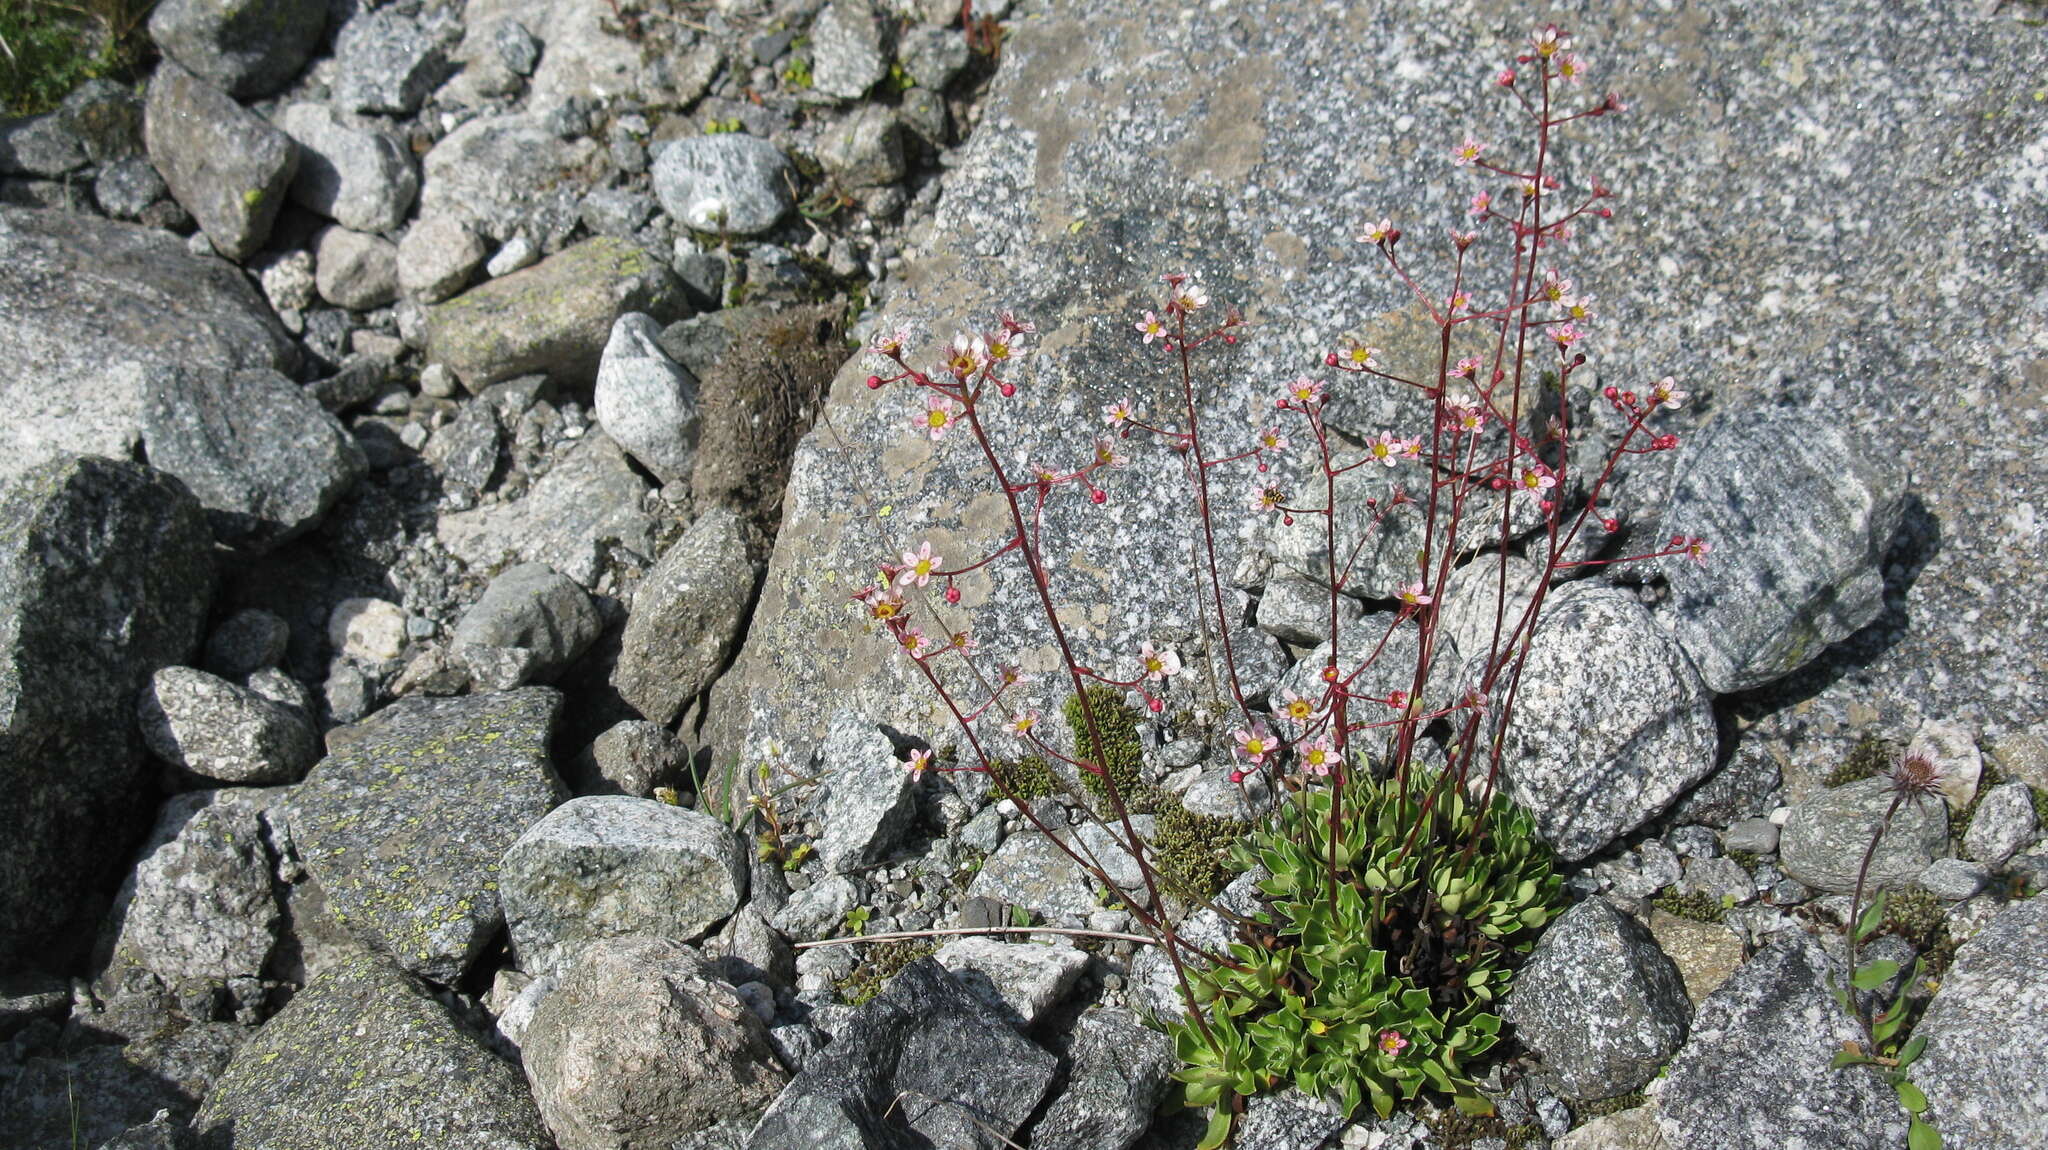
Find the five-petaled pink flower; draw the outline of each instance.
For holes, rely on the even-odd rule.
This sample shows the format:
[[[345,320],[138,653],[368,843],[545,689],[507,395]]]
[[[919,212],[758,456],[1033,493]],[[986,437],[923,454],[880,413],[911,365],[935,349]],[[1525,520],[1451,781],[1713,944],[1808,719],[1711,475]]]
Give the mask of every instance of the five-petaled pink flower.
[[[1338,353],[1341,362],[1349,364],[1353,370],[1378,368],[1378,356],[1382,354],[1381,349],[1347,337],[1343,342]]]
[[[1110,438],[1097,438],[1095,442],[1095,465],[1099,467],[1119,467],[1129,464],[1129,457],[1117,449],[1116,441]]]
[[[1169,311],[1185,314],[1205,307],[1209,301],[1209,294],[1192,276],[1180,275],[1169,281],[1171,285],[1167,306]]]
[[[1409,1041],[1401,1035],[1399,1031],[1389,1029],[1381,1032],[1378,1037],[1377,1043],[1381,1052],[1390,1057],[1397,1057],[1410,1045]]]
[[[1129,398],[1125,397],[1103,407],[1102,412],[1105,423],[1114,426],[1122,425],[1132,419],[1134,415],[1133,407]]]
[[[954,417],[960,409],[958,404],[946,395],[934,392],[928,396],[928,409],[912,419],[912,426],[917,430],[928,433],[931,440],[938,441],[954,422]]]
[[[1454,151],[1453,158],[1454,165],[1462,167],[1474,165],[1479,159],[1484,149],[1483,145],[1468,135]]]
[[[1169,333],[1165,325],[1154,312],[1148,310],[1144,314],[1144,318],[1135,325],[1137,331],[1144,335],[1144,343],[1149,344],[1156,338],[1163,339],[1167,337]]]
[[[1305,410],[1320,403],[1324,394],[1326,383],[1304,375],[1297,378],[1287,385],[1279,402],[1283,405],[1293,404]]]
[[[1576,344],[1583,336],[1582,331],[1573,323],[1569,322],[1550,328],[1550,336],[1560,349],[1567,349]]]
[[[897,636],[899,643],[909,655],[915,659],[922,659],[929,652],[929,642],[920,628],[912,626],[903,629]]]
[[[1313,701],[1297,694],[1291,690],[1286,690],[1281,704],[1276,713],[1282,718],[1297,724],[1305,724],[1314,718],[1316,708]]]
[[[1470,214],[1474,216],[1485,216],[1489,211],[1492,204],[1492,196],[1490,192],[1482,190],[1471,197],[1469,204]]]
[[[897,581],[902,585],[926,586],[939,567],[943,557],[932,554],[931,542],[924,540],[916,552],[907,551],[902,554],[903,566],[898,570]]]
[[[1414,459],[1420,456],[1420,439],[1397,439],[1391,432],[1383,431],[1378,437],[1367,442],[1366,447],[1369,458],[1391,469],[1404,459]]]
[[[1517,490],[1540,497],[1556,485],[1556,479],[1548,467],[1540,463],[1533,463],[1524,467],[1514,485]]]
[[[1301,766],[1306,773],[1320,777],[1326,777],[1334,770],[1343,767],[1343,757],[1332,747],[1329,739],[1325,738],[1307,744],[1300,748]]]
[[[911,754],[906,766],[913,780],[920,780],[926,772],[931,769],[933,754],[929,749],[914,749]]]
[[[1278,743],[1263,724],[1255,722],[1247,729],[1240,729],[1234,732],[1233,736],[1237,743],[1236,752],[1251,763],[1262,764],[1267,757],[1277,752],[1280,748]]]
[[[1567,83],[1580,83],[1586,75],[1586,65],[1582,58],[1574,53],[1564,53],[1556,59],[1557,75]]]
[[[1401,587],[1397,595],[1398,599],[1409,607],[1419,607],[1433,602],[1433,597],[1425,592],[1425,586],[1422,581],[1418,580]]]
[[[1248,501],[1249,508],[1256,512],[1271,512],[1280,510],[1284,499],[1284,492],[1275,484],[1257,482],[1252,487]]]
[[[912,336],[908,330],[900,328],[880,333],[873,338],[867,349],[874,353],[894,359],[900,355]]]
[[[1145,679],[1151,681],[1160,681],[1178,674],[1181,669],[1181,662],[1177,654],[1170,650],[1161,651],[1156,649],[1150,641],[1145,641],[1141,643],[1139,662]]]
[[[1278,428],[1268,427],[1260,432],[1258,438],[1260,450],[1269,450],[1277,452],[1285,452],[1289,445],[1288,439],[1281,435]]]
[[[1383,218],[1374,223],[1369,223],[1363,232],[1358,235],[1357,239],[1359,243],[1378,244],[1389,240],[1395,231],[1390,219]]]
[[[1012,733],[1021,737],[1026,735],[1035,727],[1041,716],[1038,710],[1032,709],[1013,715],[1007,725],[1007,729]]]
[[[1704,568],[1708,565],[1706,557],[1712,550],[1712,545],[1705,539],[1698,537],[1690,537],[1685,544],[1685,554],[1700,566]]]
[[[1676,389],[1674,377],[1668,376],[1654,384],[1649,393],[1649,397],[1653,405],[1673,409],[1680,408],[1689,396],[1688,392]]]
[[[987,359],[991,364],[998,365],[1020,358],[1028,352],[1028,339],[1023,331],[1006,328],[987,337],[983,342]]]

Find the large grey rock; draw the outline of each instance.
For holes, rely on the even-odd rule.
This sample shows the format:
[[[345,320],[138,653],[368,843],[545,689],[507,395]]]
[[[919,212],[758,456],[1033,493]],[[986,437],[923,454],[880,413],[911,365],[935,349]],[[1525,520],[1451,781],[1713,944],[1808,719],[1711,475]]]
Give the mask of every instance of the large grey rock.
[[[302,102],[289,105],[277,117],[277,125],[298,144],[300,164],[289,190],[292,201],[358,232],[381,233],[399,228],[418,193],[420,180],[414,159],[401,142],[371,119],[351,116],[326,104]]]
[[[594,388],[594,404],[598,422],[633,457],[665,483],[687,482],[696,452],[699,430],[696,377],[672,360],[660,346],[661,327],[648,315],[633,313],[617,318],[604,349]]]
[[[747,1141],[747,1150],[777,1150],[800,1146],[831,1150],[861,1150],[931,1145],[976,1150],[996,1150],[1023,1125],[1052,1082],[1058,1061],[1010,1027],[1000,1014],[963,987],[936,962],[926,958],[910,965],[837,1031],[828,1056],[813,1059],[775,1101]]]
[[[507,689],[528,682],[548,682],[558,675],[597,638],[604,624],[588,594],[575,582],[543,564],[533,563],[512,567],[493,578],[482,596],[464,612],[455,629],[451,651],[468,666],[474,679],[494,689]]]
[[[1657,1095],[1660,1126],[1674,1150],[1772,1150],[1795,1145],[1821,1150],[1904,1145],[1906,1120],[1893,1092],[1870,1067],[1830,1068],[1830,1060],[1846,1041],[1862,1041],[1860,1027],[1833,999],[1826,981],[1841,982],[1846,976],[1810,937],[1795,931],[1784,934],[1740,968],[1698,1007],[1687,1042],[1672,1061]]]
[[[138,715],[145,744],[157,757],[192,776],[221,783],[259,785],[297,782],[320,756],[319,739],[307,713],[275,701],[251,689],[192,667],[168,667],[158,670],[138,700]]]
[[[320,0],[168,0],[153,7],[148,24],[150,36],[167,57],[236,97],[250,97],[270,94],[286,85],[310,57],[325,27],[328,6]]]
[[[532,688],[452,699],[403,698],[363,722],[328,733],[330,753],[292,794],[287,815],[291,833],[308,870],[325,892],[335,921],[409,970],[446,985],[456,982],[503,925],[497,867],[507,848],[562,798],[548,750],[563,698],[550,688]]]
[[[1992,866],[2002,865],[2014,854],[2033,841],[2038,829],[2037,817],[2030,788],[2023,782],[2014,781],[1998,785],[1983,794],[1962,841],[1968,857]]]
[[[561,385],[581,389],[593,384],[615,320],[627,312],[647,312],[659,318],[676,319],[683,306],[679,284],[667,267],[630,242],[596,236],[521,271],[489,281],[428,310],[428,355],[450,367],[473,393],[499,381],[535,372],[548,374]]]
[[[849,711],[836,717],[809,773],[820,780],[823,789],[818,799],[823,830],[817,842],[820,860],[829,871],[842,873],[861,870],[883,860],[898,846],[903,835],[916,818],[919,781],[911,776],[905,760],[898,758],[893,741],[872,721]]]
[[[424,156],[419,215],[423,218],[439,215],[453,216],[494,240],[503,241],[522,231],[541,236],[566,235],[577,219],[584,182],[580,175],[599,150],[599,143],[586,137],[564,140],[535,115],[478,116],[449,133]]]
[[[1065,999],[1091,961],[1088,954],[1070,945],[1006,942],[989,936],[960,938],[941,947],[933,956],[964,985],[1026,1029]]]
[[[416,19],[389,9],[361,11],[342,26],[335,39],[335,100],[347,111],[407,115],[417,110],[422,100],[443,75],[447,59],[441,45]]]
[[[826,171],[843,189],[870,188],[893,184],[902,179],[906,172],[903,125],[894,111],[880,105],[864,103],[856,107],[845,119],[829,128],[818,141],[817,156]]]
[[[1585,858],[1654,817],[1714,770],[1719,740],[1710,697],[1682,651],[1658,629],[1632,594],[1584,582],[1552,591],[1530,645],[1501,759],[1509,795],[1534,815],[1540,832],[1567,862]],[[1467,664],[1466,679],[1477,679],[1483,656]],[[1499,699],[1489,708],[1488,724],[1500,722]]]
[[[734,831],[707,814],[647,799],[607,794],[570,800],[531,827],[503,854],[498,886],[521,969],[532,975],[562,973],[579,952],[599,939],[639,933],[689,943],[700,940],[742,904],[747,890],[747,857]]]
[[[1333,607],[1326,583],[1294,575],[1282,575],[1267,580],[1257,605],[1256,624],[1259,629],[1285,642],[1311,647],[1326,643],[1331,637],[1331,614]],[[1363,612],[1356,599],[1339,594],[1334,606],[1341,635],[1346,624],[1355,622]]]
[[[780,149],[766,139],[736,132],[682,138],[661,151],[652,169],[653,186],[667,214],[686,227],[715,234],[753,235],[770,230],[793,205],[787,181],[794,178],[794,169]]]
[[[655,523],[639,506],[648,486],[616,444],[602,433],[591,433],[574,445],[518,500],[441,515],[436,533],[449,550],[473,569],[487,569],[510,562],[542,562],[591,589],[606,566],[609,548],[615,543],[643,556],[654,553]]]
[[[272,887],[272,860],[266,848],[265,809],[280,796],[273,790],[240,788],[183,794],[166,802],[131,874],[122,887],[108,921],[105,963],[134,964],[173,985],[186,977],[217,981],[262,975],[283,923],[282,909]]]
[[[193,1122],[201,1150],[259,1146],[285,1150],[381,1150],[413,1142],[458,1150],[543,1150],[553,1144],[518,1069],[491,1051],[424,988],[383,957],[359,951],[317,976],[238,1051]]]
[[[1693,1010],[1679,972],[1646,929],[1599,898],[1588,898],[1549,924],[1517,977],[1502,1017],[1513,1024],[1522,1043],[1540,1056],[1567,1099],[1594,1100],[1629,1093],[1647,1084],[1684,1041]]]
[[[711,682],[724,663],[752,595],[758,570],[748,553],[743,524],[736,512],[717,507],[702,514],[662,557],[637,590],[611,684],[648,720],[668,725]]]
[[[1883,605],[1883,557],[1903,515],[1905,476],[1895,456],[1860,445],[1833,415],[1778,408],[1733,410],[1715,419],[1678,457],[1678,476],[1660,533],[1705,537],[1715,548],[1705,566],[1677,557],[1663,561],[1672,596],[1662,616],[1713,691],[1724,693],[1754,688],[1790,673],[1877,617]]]
[[[605,1150],[633,1146],[665,1146],[726,1119],[750,1118],[771,1103],[789,1080],[769,1045],[765,1027],[746,1002],[691,949],[664,937],[627,936],[596,941],[575,960],[537,1009],[523,1035],[521,1055],[537,1104],[562,1150]]]
[[[369,469],[355,438],[304,389],[272,369],[233,371],[198,367],[151,370],[140,427],[150,464],[183,480],[203,502],[217,540],[248,552],[265,550],[309,530]]]
[[[150,1121],[158,1111],[169,1111],[171,1124],[181,1129],[216,1082],[247,1030],[234,1024],[200,1023],[181,1028],[169,1027],[122,1045],[85,1045],[65,1053],[26,1058],[10,1068],[6,1104],[0,1106],[0,1143],[13,1147],[51,1148],[95,1145],[122,1136],[130,1127]]]
[[[160,63],[149,84],[144,125],[149,155],[177,202],[196,220],[216,250],[229,259],[242,260],[255,253],[267,238],[297,169],[297,149],[291,138],[174,62]]]
[[[844,100],[858,100],[887,74],[889,56],[880,23],[870,0],[831,0],[819,13],[811,28],[813,58],[812,71],[814,88],[822,94]]]
[[[2014,1068],[2037,1066],[2044,1055],[2044,1036],[2039,1024],[2048,988],[2048,900],[2037,895],[2005,909],[1957,952],[1955,961],[1913,1032],[1928,1039],[1924,1053],[1911,1067],[1911,1078],[1928,1096],[1931,1120],[1952,1150],[2002,1150],[2048,1143],[2048,1085],[2032,1074],[2014,1074]]]
[[[1943,23],[1958,55],[1928,59],[1891,8],[1863,0],[1825,9],[1747,6],[1701,26],[1694,8],[1646,9],[1579,27],[1596,82],[1639,96],[1629,113],[1589,122],[1563,141],[1565,167],[1616,186],[1615,219],[1588,222],[1558,262],[1615,313],[1594,329],[1598,383],[1636,388],[1669,374],[1725,411],[1785,399],[1842,420],[1925,478],[1901,581],[1903,610],[1798,686],[1832,722],[1851,701],[1885,714],[1949,714],[1978,705],[2014,730],[2048,719],[2034,664],[2048,619],[2037,522],[2016,505],[2011,396],[1994,381],[2028,380],[2048,318],[1976,305],[2010,294],[2015,252],[2034,253],[2044,227],[2031,132],[1968,144],[1939,121],[1902,122],[1884,109],[1893,92],[1926,91],[1994,104],[2041,72],[2048,44],[1997,13]],[[1484,4],[1455,0],[1411,20],[1375,9],[1268,0],[1255,8],[1203,9],[1165,26],[1110,5],[1059,4],[1010,28],[982,122],[946,172],[927,257],[894,288],[877,326],[922,329],[920,351],[1007,306],[1040,325],[1049,353],[1001,413],[1025,434],[998,447],[1086,449],[1079,422],[1127,389],[1142,410],[1170,418],[1179,380],[1129,332],[1156,274],[1191,265],[1222,303],[1249,303],[1261,318],[1236,350],[1196,361],[1220,437],[1250,434],[1237,413],[1271,411],[1270,389],[1347,331],[1381,345],[1382,315],[1409,304],[1374,252],[1350,244],[1360,220],[1392,215],[1430,276],[1448,274],[1441,228],[1465,226],[1465,198],[1494,181],[1450,179],[1445,152],[1465,133],[1499,141],[1515,130],[1512,96],[1488,92],[1477,56],[1505,64],[1526,32]],[[783,527],[746,652],[720,686],[705,738],[723,754],[774,737],[809,744],[842,703],[912,731],[930,698],[910,665],[875,659],[872,637],[843,624],[844,578],[888,556],[855,491],[902,510],[935,499],[920,531],[982,543],[1004,537],[976,498],[992,490],[967,444],[918,444],[903,433],[915,396],[858,387],[871,364],[846,367],[819,431],[796,453]],[[1104,509],[1055,498],[1046,515],[1052,554],[1100,568],[1056,572],[1059,602],[1105,615],[1082,635],[1090,666],[1133,649],[1171,617],[1193,632],[1185,584],[1159,576],[1191,567],[1180,461],[1133,438]],[[1031,652],[1050,640],[1007,591],[960,615],[979,634]],[[1403,47],[1400,67],[1305,69],[1299,64],[1346,37]],[[1861,194],[1873,177],[1901,169],[1951,173],[1903,202]],[[1245,472],[1218,468],[1225,570],[1230,568]],[[1810,59],[1916,59],[1887,74],[1792,65],[1781,49],[1796,44]],[[1345,395],[1383,396],[1391,387],[1325,372]],[[1815,715],[1787,708],[1759,733],[1786,734]],[[1728,51],[1788,62],[1730,75]],[[1480,240],[1490,284],[1506,244]],[[1945,61],[1966,56],[1983,67],[1957,79]],[[1982,556],[2018,566],[1987,579]],[[1357,179],[1359,155],[1374,156],[1371,180]],[[1178,188],[1165,219],[1156,189]],[[1388,360],[1396,371],[1421,370],[1428,361]],[[1766,209],[1789,196],[1812,211]]]
[[[143,366],[289,369],[297,358],[289,336],[236,268],[215,258],[190,256],[177,238],[163,232],[76,214],[0,207],[0,247],[10,254],[0,262],[0,409],[0,477],[15,475],[66,450],[128,458],[140,437],[146,390]]]
[[[1126,1012],[1105,1008],[1090,1010],[1077,1021],[1068,1056],[1071,1067],[1067,1084],[1033,1128],[1033,1150],[1124,1150],[1149,1126],[1168,1086],[1170,1073],[1179,1065],[1165,1034],[1144,1026]]]
[[[1086,869],[1040,831],[1023,829],[1006,837],[996,851],[987,857],[969,885],[968,896],[995,899],[1034,912],[1053,924],[1079,925],[1101,905],[1094,900],[1097,882]],[[1071,834],[1062,828],[1060,835]]]
[[[1894,799],[1888,778],[1877,777],[1815,792],[1795,805],[1780,832],[1779,865],[1788,876],[1810,887],[1838,894],[1854,891],[1861,861]],[[1948,837],[1946,807],[1938,797],[1909,797],[1899,805],[1870,863],[1866,892],[1906,886],[1935,858],[1946,852]]]
[[[0,792],[14,797],[16,817],[0,844],[0,963],[48,953],[65,941],[52,936],[71,926],[73,939],[88,935],[146,823],[142,750],[134,718],[134,699],[158,667],[185,661],[198,646],[214,581],[212,546],[200,505],[179,482],[140,465],[90,457],[54,459],[0,485]]]

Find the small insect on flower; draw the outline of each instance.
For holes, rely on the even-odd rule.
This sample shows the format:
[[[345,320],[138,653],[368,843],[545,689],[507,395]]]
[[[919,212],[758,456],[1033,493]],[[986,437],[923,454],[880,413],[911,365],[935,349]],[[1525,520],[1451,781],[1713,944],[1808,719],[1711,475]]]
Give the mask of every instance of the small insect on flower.
[[[1011,733],[1021,737],[1026,735],[1036,726],[1042,714],[1037,710],[1033,709],[1022,712],[1012,716],[1006,726]]]
[[[1479,160],[1484,150],[1485,146],[1468,136],[1453,150],[1453,162],[1455,166],[1464,167],[1473,165]]]
[[[1130,399],[1125,397],[1103,407],[1102,414],[1105,423],[1112,426],[1121,426],[1134,417],[1134,411]]]
[[[1297,724],[1306,724],[1314,718],[1316,710],[1314,702],[1289,690],[1284,693],[1283,701],[1276,713],[1282,718]]]
[[[1425,592],[1425,586],[1422,581],[1418,580],[1400,587],[1396,597],[1405,605],[1409,607],[1419,607],[1433,602],[1433,597]]]
[[[1689,392],[1676,389],[1674,377],[1668,376],[1654,384],[1648,395],[1654,407],[1662,407],[1675,410],[1682,406],[1689,397]]]
[[[914,749],[905,765],[910,775],[913,780],[921,780],[925,773],[932,768],[933,753],[928,749]]]
[[[1387,1030],[1381,1032],[1378,1037],[1377,1044],[1381,1052],[1389,1057],[1398,1057],[1411,1043],[1396,1030]]]
[[[1141,642],[1139,662],[1145,679],[1149,681],[1160,681],[1178,674],[1183,667],[1177,653],[1170,650],[1162,651],[1155,649],[1150,641]]]
[[[901,585],[927,586],[942,561],[942,557],[932,554],[931,542],[925,540],[916,552],[907,551],[902,554],[903,565],[898,571],[897,582]]]
[[[1389,218],[1383,218],[1374,223],[1369,223],[1364,230],[1356,237],[1358,242],[1368,244],[1378,244],[1389,241],[1396,231]]]
[[[952,425],[960,408],[952,399],[942,394],[933,393],[928,398],[928,409],[912,419],[912,427],[916,430],[927,433],[932,441],[938,441]]]
[[[1237,743],[1236,752],[1251,763],[1262,764],[1266,758],[1280,750],[1277,742],[1263,724],[1254,723],[1248,728],[1235,730],[1232,734]]]
[[[1343,766],[1343,759],[1330,744],[1328,738],[1306,744],[1300,750],[1301,766],[1305,773],[1319,777],[1326,777]]]
[[[1255,483],[1251,490],[1248,502],[1249,508],[1255,512],[1277,512],[1281,510],[1284,499],[1284,492],[1277,485],[1266,483]]]

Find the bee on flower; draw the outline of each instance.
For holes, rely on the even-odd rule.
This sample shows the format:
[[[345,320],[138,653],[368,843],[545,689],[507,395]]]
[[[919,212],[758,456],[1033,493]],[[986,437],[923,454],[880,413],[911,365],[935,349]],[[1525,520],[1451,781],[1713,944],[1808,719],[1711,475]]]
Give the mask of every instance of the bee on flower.
[[[1249,509],[1255,512],[1277,512],[1281,510],[1285,496],[1281,488],[1275,484],[1259,482],[1253,485],[1248,501]]]
[[[942,557],[933,554],[930,542],[925,540],[915,552],[907,551],[902,554],[903,565],[898,569],[897,582],[902,585],[915,585],[921,588],[927,586],[942,561]]]
[[[1178,674],[1183,667],[1177,653],[1170,650],[1158,651],[1150,641],[1143,641],[1140,648],[1139,661],[1144,679],[1150,681],[1162,681]]]
[[[918,414],[911,422],[913,429],[928,434],[931,440],[938,441],[952,425],[960,409],[959,405],[949,397],[938,393],[931,393],[927,399],[927,410]]]

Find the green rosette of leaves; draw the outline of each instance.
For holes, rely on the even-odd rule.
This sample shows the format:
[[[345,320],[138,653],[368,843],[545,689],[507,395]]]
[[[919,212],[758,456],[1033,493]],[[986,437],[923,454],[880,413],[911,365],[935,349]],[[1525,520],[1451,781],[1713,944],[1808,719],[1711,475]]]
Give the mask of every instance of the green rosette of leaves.
[[[1193,976],[1205,1022],[1184,1018],[1172,1023],[1188,1105],[1216,1107],[1203,1148],[1223,1145],[1241,1098],[1290,1082],[1308,1096],[1335,1098],[1352,1113],[1368,1102],[1381,1117],[1427,1090],[1445,1096],[1469,1114],[1492,1111],[1468,1070],[1498,1040],[1501,1022],[1493,1009],[1540,930],[1560,909],[1561,879],[1530,818],[1501,794],[1482,807],[1418,768],[1401,779],[1355,781],[1336,798],[1327,790],[1302,791],[1237,850],[1241,868],[1263,865],[1266,910],[1241,927],[1228,952],[1235,965],[1217,965]]]

